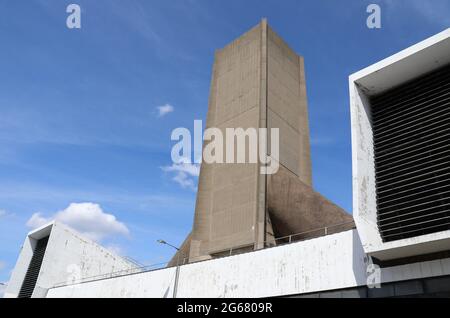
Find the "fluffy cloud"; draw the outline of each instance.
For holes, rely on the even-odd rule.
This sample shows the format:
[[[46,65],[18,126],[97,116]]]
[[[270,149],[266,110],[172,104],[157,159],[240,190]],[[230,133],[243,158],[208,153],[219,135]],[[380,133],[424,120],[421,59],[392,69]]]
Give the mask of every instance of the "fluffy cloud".
[[[178,183],[181,187],[185,188],[189,188],[193,190],[195,190],[195,186],[194,181],[193,179],[189,178],[187,174],[183,172],[179,172],[171,179]]]
[[[37,212],[38,213],[34,213],[27,222],[26,225],[32,229],[35,229],[45,224],[50,222],[53,219],[51,218],[46,218],[41,215],[41,213]]]
[[[195,182],[194,178],[199,177],[200,168],[200,164],[184,163],[174,164],[170,166],[161,167],[162,171],[174,173],[172,180],[179,184],[183,188],[188,188],[194,190],[196,190]]]
[[[173,164],[170,166],[160,168],[164,171],[169,172],[182,172],[188,174],[188,175],[198,177],[200,172],[200,166],[199,164],[185,163],[182,163],[178,164]]]
[[[100,241],[108,236],[123,235],[128,235],[129,231],[125,224],[118,221],[114,215],[105,213],[99,205],[94,203],[71,203],[66,209],[60,211],[49,217],[42,216],[42,213],[34,213],[28,221],[26,225],[33,229],[34,229],[43,225],[53,220],[59,221],[73,228],[87,237],[96,241]]]
[[[169,104],[164,104],[166,105],[159,106],[157,107],[158,113],[158,117],[162,117],[174,111],[174,107],[173,106]]]

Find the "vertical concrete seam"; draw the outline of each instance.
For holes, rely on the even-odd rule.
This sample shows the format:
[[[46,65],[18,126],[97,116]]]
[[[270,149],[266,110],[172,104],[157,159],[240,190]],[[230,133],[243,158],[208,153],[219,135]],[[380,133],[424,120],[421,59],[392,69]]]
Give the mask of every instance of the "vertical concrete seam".
[[[268,116],[268,75],[269,70],[268,67],[269,60],[268,53],[268,24],[266,19],[265,22],[265,67],[266,67],[265,74],[265,105],[264,103],[265,111],[265,124],[267,131],[267,137],[269,136],[268,127],[269,129],[268,121],[269,117]],[[265,187],[264,202],[264,222],[263,247],[265,247],[265,243],[264,243],[267,239],[267,225],[268,203],[267,194],[268,186],[268,178],[266,173],[264,176]],[[268,153],[268,138],[266,138],[266,156]]]
[[[304,96],[299,96],[300,100],[304,102],[302,109],[302,114],[304,118],[302,118],[303,130],[306,136],[302,136],[302,144],[305,139],[307,143],[303,145],[299,160],[300,168],[299,174],[301,179],[312,188],[313,187],[312,176],[311,151],[310,140],[309,117],[308,106],[307,94],[306,81],[306,74],[305,70],[304,59],[302,56],[298,55],[299,69],[299,73],[300,95]],[[307,159],[306,168],[302,162],[305,153],[307,153]]]
[[[268,53],[267,42],[268,32],[267,21],[264,17],[260,24],[261,31],[260,36],[260,81],[259,85],[260,89],[259,94],[260,103],[259,120],[259,128],[267,128],[267,88],[268,90],[267,81],[267,73]],[[257,202],[255,220],[255,244],[254,242],[255,249],[263,248],[266,234],[266,222],[267,200],[267,176],[260,173],[261,163],[259,162],[257,166],[258,171],[257,184]],[[267,152],[267,139],[266,141],[266,154]],[[261,196],[265,196],[262,199]]]

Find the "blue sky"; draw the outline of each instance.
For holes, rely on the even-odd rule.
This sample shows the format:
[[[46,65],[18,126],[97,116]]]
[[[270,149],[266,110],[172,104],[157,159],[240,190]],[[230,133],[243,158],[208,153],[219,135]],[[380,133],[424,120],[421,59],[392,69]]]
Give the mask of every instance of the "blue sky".
[[[170,166],[171,132],[176,127],[192,128],[194,119],[205,119],[214,49],[222,47],[266,17],[271,25],[297,52],[305,57],[310,118],[314,185],[316,189],[351,213],[351,154],[347,75],[445,29],[450,25],[450,3],[444,0],[338,1],[182,0],[146,1],[116,0],[32,0],[0,0],[0,282],[8,280],[32,217],[44,219],[76,213],[77,207],[68,208],[71,203],[95,203],[94,209],[102,216],[111,213],[128,231],[104,230],[101,243],[146,264],[158,263],[169,259],[173,251],[154,242],[161,238],[179,245],[191,228],[195,204],[195,190],[185,180],[197,181],[193,173],[175,180],[179,173],[160,168]],[[66,6],[75,2],[82,7],[82,29],[70,31],[66,26]],[[369,3],[378,3],[382,10],[382,29],[372,31],[366,27],[366,8]],[[171,105],[173,110],[160,117],[157,106]]]

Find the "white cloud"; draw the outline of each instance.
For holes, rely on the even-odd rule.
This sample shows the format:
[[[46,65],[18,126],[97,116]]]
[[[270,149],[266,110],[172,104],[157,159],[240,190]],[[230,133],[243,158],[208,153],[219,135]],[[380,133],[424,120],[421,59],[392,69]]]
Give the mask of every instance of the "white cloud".
[[[194,190],[196,189],[193,179],[189,178],[187,174],[183,172],[178,172],[172,179],[176,182],[182,187],[184,188],[188,188]]]
[[[0,209],[0,218],[5,218],[9,217],[14,216],[14,214],[7,211],[8,210]]]
[[[28,221],[27,226],[34,229],[47,223],[53,220],[59,221],[73,228],[87,237],[97,241],[100,241],[106,237],[117,235],[128,235],[129,231],[125,224],[118,221],[114,215],[105,213],[99,205],[94,203],[71,203],[65,210],[60,211],[49,217],[42,216],[41,213],[34,213]]]
[[[36,214],[35,212],[27,222],[26,225],[31,228],[34,229],[35,229],[51,221],[51,218],[46,218],[40,215],[42,214],[38,212]]]
[[[190,175],[191,176],[198,177],[200,172],[200,165],[198,164],[186,163],[182,163],[180,164],[172,164],[171,166],[167,166],[160,168],[164,171],[169,172],[183,172]]]
[[[173,106],[169,104],[164,104],[166,105],[159,106],[157,107],[158,113],[158,117],[162,117],[174,111],[174,107]]]
[[[188,188],[194,190],[196,190],[195,182],[194,178],[198,177],[200,172],[200,164],[184,163],[179,164],[173,164],[170,166],[161,167],[162,170],[166,172],[173,172],[175,173],[172,180],[179,184],[183,188]]]

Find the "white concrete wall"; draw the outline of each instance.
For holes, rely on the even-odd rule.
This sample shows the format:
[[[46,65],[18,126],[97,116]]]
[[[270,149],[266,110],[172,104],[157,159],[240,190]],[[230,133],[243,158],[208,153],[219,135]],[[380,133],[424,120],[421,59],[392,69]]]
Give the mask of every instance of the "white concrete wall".
[[[408,264],[393,267],[385,268],[381,268],[381,282],[384,283],[423,278],[441,276],[446,275],[450,275],[450,257],[445,259],[435,260],[431,261]]]
[[[354,82],[350,82],[350,87],[352,135],[352,174],[353,196],[353,215],[365,252],[369,253],[382,244],[381,237],[378,230],[377,221],[376,187],[373,134],[372,130],[370,105],[367,97],[363,91]]]
[[[10,283],[5,293],[5,297],[17,297],[19,292],[27,269],[32,256],[32,245],[38,239],[50,235],[43,261],[32,297],[45,297],[48,289],[60,283],[64,283],[70,280],[75,280],[132,268],[136,265],[114,254],[92,241],[84,238],[76,232],[60,223],[54,222],[28,234],[11,277]]]
[[[365,273],[364,256],[356,231],[345,231],[337,234],[259,251],[230,257],[186,265],[181,267],[177,292],[177,297],[261,297],[313,292],[323,290],[351,287],[365,283],[366,279]]]
[[[22,246],[19,256],[4,294],[4,298],[15,298],[18,294],[22,285],[23,279],[25,275],[32,257],[35,245],[35,241],[28,236],[27,236]]]
[[[201,297],[265,297],[298,294],[332,290],[367,285],[367,269],[366,258],[356,230],[348,231],[310,240],[234,256],[211,260],[180,266],[178,279],[176,283],[176,268],[169,268],[148,272],[50,289],[47,294],[48,298],[83,297],[173,297],[175,285],[176,285],[176,297],[194,298]],[[381,283],[446,275],[450,275],[450,258],[380,269]]]
[[[259,297],[303,293],[332,289],[342,288],[365,284],[366,278],[365,273],[364,254],[356,231],[348,231],[340,233],[306,241],[244,254],[185,265],[180,267],[179,277],[177,287],[177,297]],[[57,288],[49,290],[48,297],[159,297],[165,296],[172,297],[171,285],[175,275],[175,268],[169,268],[161,270],[105,280]]]
[[[377,210],[373,138],[371,118],[371,107],[368,96],[380,93],[440,67],[450,63],[450,28],[440,33],[360,71],[350,76],[349,80],[352,141],[353,215],[362,243],[365,252],[380,259],[384,260],[430,253],[450,249],[450,231],[444,231],[401,240],[383,243],[377,225]]]
[[[115,278],[83,283],[66,287],[62,287],[50,289],[47,295],[48,298],[138,298],[172,298],[176,272],[176,268],[168,268],[154,271],[124,276]]]

